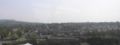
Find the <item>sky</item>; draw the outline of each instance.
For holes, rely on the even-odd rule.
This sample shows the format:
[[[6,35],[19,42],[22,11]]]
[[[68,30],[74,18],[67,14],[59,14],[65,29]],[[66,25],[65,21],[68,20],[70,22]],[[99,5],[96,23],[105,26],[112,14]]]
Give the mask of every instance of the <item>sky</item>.
[[[23,21],[34,22],[49,23],[59,23],[64,22],[62,23],[67,22],[113,22],[120,21],[120,0],[0,0],[0,19],[9,19]]]

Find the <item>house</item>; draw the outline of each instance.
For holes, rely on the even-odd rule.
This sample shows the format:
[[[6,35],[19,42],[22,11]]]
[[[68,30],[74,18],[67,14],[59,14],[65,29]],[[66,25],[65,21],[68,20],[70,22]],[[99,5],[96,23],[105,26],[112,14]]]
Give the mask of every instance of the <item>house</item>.
[[[21,44],[24,45],[33,45],[29,43],[24,43],[26,44]]]

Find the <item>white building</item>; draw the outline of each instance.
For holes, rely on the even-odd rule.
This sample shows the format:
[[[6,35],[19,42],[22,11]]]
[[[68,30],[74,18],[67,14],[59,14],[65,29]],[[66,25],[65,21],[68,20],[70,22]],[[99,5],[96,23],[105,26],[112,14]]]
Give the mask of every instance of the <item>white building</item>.
[[[22,44],[25,45],[33,45],[29,43],[25,43],[27,44]]]

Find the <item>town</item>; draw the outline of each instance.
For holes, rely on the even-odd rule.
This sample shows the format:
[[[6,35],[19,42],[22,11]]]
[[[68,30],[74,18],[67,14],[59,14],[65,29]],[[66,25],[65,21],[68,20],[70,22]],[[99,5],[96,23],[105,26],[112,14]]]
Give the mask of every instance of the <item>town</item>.
[[[1,20],[0,23],[0,45],[21,45],[29,43],[32,45],[119,45],[120,43],[120,23],[118,22],[106,22],[94,23],[90,22],[82,23],[54,23],[50,24],[40,23],[33,23],[23,22],[17,21],[5,20]]]

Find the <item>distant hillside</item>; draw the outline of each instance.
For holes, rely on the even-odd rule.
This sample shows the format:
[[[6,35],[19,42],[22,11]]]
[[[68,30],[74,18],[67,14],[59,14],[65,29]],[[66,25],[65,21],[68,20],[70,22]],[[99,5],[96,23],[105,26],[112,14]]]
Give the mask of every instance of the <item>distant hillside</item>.
[[[85,41],[91,44],[92,45],[99,45],[97,44],[103,45],[105,42],[105,45],[106,45],[106,41],[108,44],[109,45],[111,44],[108,43],[113,43],[113,44],[110,45],[115,45],[114,44],[114,41],[116,44],[116,40],[119,44],[120,40],[120,23],[118,22],[104,22],[94,23],[96,22],[92,23],[94,22],[78,23],[50,23],[52,24],[48,23],[50,24],[46,23],[38,23],[26,22],[11,20],[0,20],[0,40],[15,40],[15,42],[13,43],[18,42],[26,42],[30,41],[31,43],[35,43],[35,45],[37,44],[40,45],[46,44],[45,45],[51,44],[52,45],[54,44],[57,45],[55,44],[60,45],[58,44],[70,45],[72,41],[74,43],[73,45],[77,44],[80,45],[80,42],[81,44],[83,40],[83,42]],[[13,45],[14,45],[14,44],[10,44]]]
[[[0,26],[13,27],[18,27],[23,26],[21,27],[26,27],[31,28],[29,27],[42,29],[55,30],[67,30],[65,31],[72,30],[120,30],[120,23],[118,22],[105,22],[96,23],[94,22],[95,23],[91,22],[87,23],[89,22],[83,23],[53,23],[49,24],[45,23],[34,23],[26,22],[11,20],[0,20]]]
[[[16,21],[16,20],[0,20],[0,26],[19,26],[19,25],[24,25],[25,26],[25,25],[35,25],[38,24],[38,23],[29,23],[29,22]],[[39,23],[40,24],[40,23]]]

